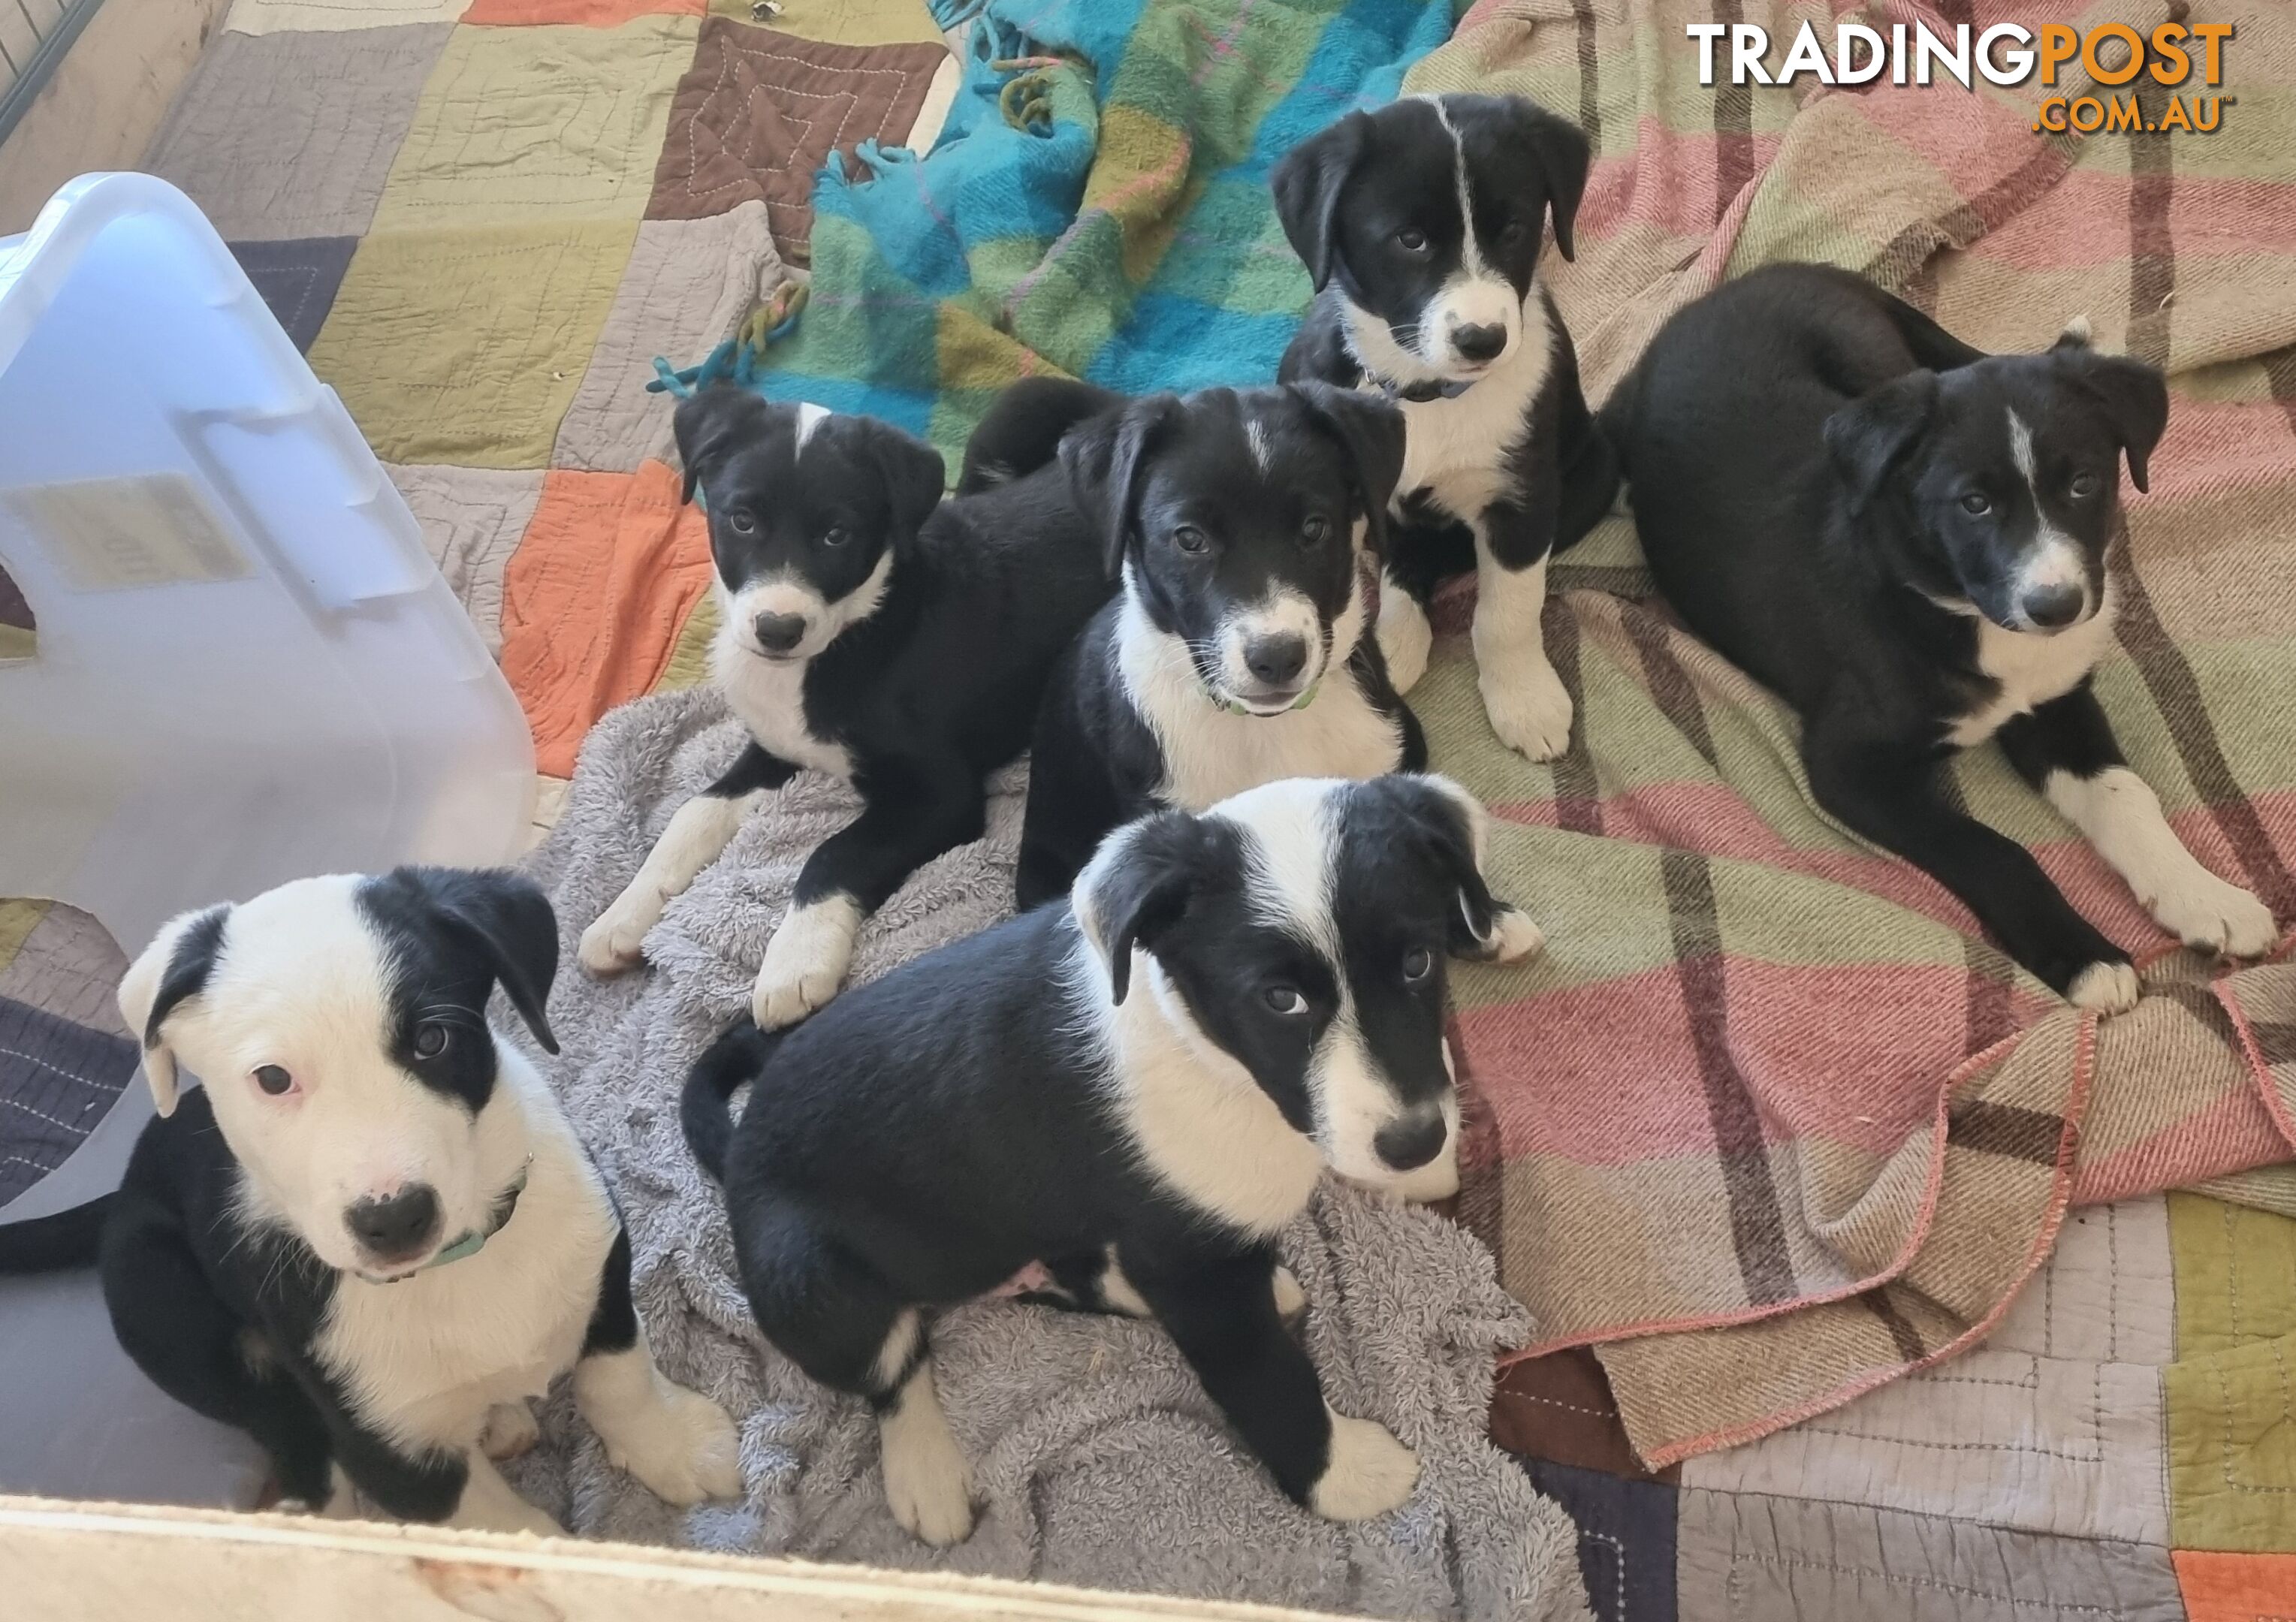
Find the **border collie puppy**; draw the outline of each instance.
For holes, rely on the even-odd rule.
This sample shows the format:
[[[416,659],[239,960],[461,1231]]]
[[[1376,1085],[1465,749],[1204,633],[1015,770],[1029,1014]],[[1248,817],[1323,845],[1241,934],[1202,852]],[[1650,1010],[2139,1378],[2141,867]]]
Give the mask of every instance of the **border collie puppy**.
[[[688,495],[705,492],[722,624],[711,652],[714,679],[752,737],[720,780],[678,810],[628,887],[584,933],[578,953],[585,968],[602,975],[632,966],[667,904],[726,848],[750,807],[807,766],[849,782],[864,803],[860,816],[816,848],[799,875],[790,909],[771,939],[757,979],[752,1011],[760,1028],[785,1027],[824,1005],[843,983],[859,925],[922,864],[984,831],[986,775],[1021,753],[1052,664],[1111,591],[1090,527],[1053,471],[940,505],[944,463],[933,447],[877,419],[767,402],[746,390],[720,386],[681,402],[674,419]]]
[[[1332,1412],[1307,1356],[1284,1331],[1275,1243],[1326,1170],[1431,1197],[1437,1179],[1455,1189],[1458,1108],[1444,1035],[1447,947],[1464,930],[1477,956],[1511,962],[1539,943],[1529,919],[1490,897],[1480,872],[1485,815],[1470,795],[1441,777],[1390,776],[1365,782],[1289,780],[1250,791],[1201,815],[1159,812],[1109,837],[1066,903],[1037,909],[914,961],[786,1034],[738,1023],[697,1063],[685,1091],[685,1129],[699,1161],[725,1185],[740,1276],[762,1332],[816,1381],[869,1399],[880,1415],[886,1490],[897,1520],[928,1543],[961,1541],[972,1527],[967,1474],[934,1389],[927,1314],[981,1294],[1038,1258],[1083,1302],[1160,1319],[1234,1428],[1293,1500],[1332,1520],[1369,1518],[1401,1504],[1418,1475],[1417,1459],[1380,1423]],[[751,1100],[734,1126],[726,1099],[747,1082]]]
[[[1049,380],[1009,389],[968,446],[968,473],[1033,467],[1056,451],[1078,504],[1098,528],[1121,589],[1076,639],[1048,685],[1036,729],[1015,891],[1023,909],[1063,894],[1111,829],[1155,808],[1200,809],[1261,783],[1292,776],[1365,778],[1424,765],[1427,751],[1417,721],[1390,685],[1375,638],[1365,635],[1367,588],[1359,553],[1383,547],[1385,512],[1403,454],[1401,419],[1385,402],[1318,384],[1125,400],[1085,385]]]
[[[1643,545],[1658,586],[1693,632],[1775,692],[1801,716],[1803,755],[1816,801],[1855,831],[1918,865],[1955,892],[2017,962],[2078,1005],[2115,1012],[2135,1004],[2139,985],[2128,956],[2077,913],[2024,848],[1971,817],[1947,797],[1940,774],[1951,753],[1996,737],[2015,768],[2085,835],[2164,928],[2191,946],[2241,956],[2264,953],[2277,935],[2270,913],[2255,897],[2205,870],[2171,831],[2152,791],[2126,767],[2089,679],[2112,644],[2114,600],[2105,553],[2120,523],[2120,462],[2141,492],[2169,406],[2161,373],[2137,361],[2094,352],[2082,320],[2042,355],[1988,356],[1849,273],[1816,266],[1777,266],[1727,284],[1673,316],[1605,410],[1605,424],[1623,460]]]
[[[1480,581],[1472,637],[1487,716],[1500,740],[1535,760],[1553,759],[1567,748],[1573,704],[1545,654],[1541,622],[1550,553],[1576,540],[1606,512],[1616,481],[1614,464],[1586,408],[1572,342],[1536,270],[1547,216],[1565,260],[1589,165],[1588,143],[1577,128],[1521,97],[1451,94],[1408,98],[1375,111],[1351,113],[1287,154],[1272,177],[1275,206],[1288,239],[1308,268],[1318,296],[1278,369],[1283,381],[1310,379],[1383,393],[1399,402],[1407,432],[1396,497],[1401,524],[1384,570],[1377,632],[1398,690],[1408,692],[1424,669],[1432,636],[1425,606],[1442,579],[1472,567]]]
[[[740,1495],[734,1427],[715,1403],[667,1381],[653,1364],[631,1297],[629,1241],[598,1174],[530,1061],[488,1028],[485,1007],[498,983],[544,1048],[556,1052],[543,1011],[558,958],[556,922],[541,892],[514,873],[403,867],[384,875],[312,878],[168,922],[128,971],[118,995],[160,1113],[142,1134],[117,1194],[5,1232],[0,1272],[97,1264],[119,1343],[156,1385],[202,1415],[248,1432],[269,1452],[283,1497],[312,1509],[350,1514],[348,1487],[403,1520],[551,1534],[559,1528],[515,1494],[489,1462],[530,1446],[537,1433],[528,1403],[570,1368],[576,1403],[615,1461],[674,1504]],[[206,1084],[179,1096],[179,1066]]]

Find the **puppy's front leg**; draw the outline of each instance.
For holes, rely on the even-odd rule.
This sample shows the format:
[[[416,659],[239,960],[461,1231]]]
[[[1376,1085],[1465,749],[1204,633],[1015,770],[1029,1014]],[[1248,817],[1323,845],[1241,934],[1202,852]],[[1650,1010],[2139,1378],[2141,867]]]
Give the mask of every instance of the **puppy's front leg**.
[[[1939,762],[1900,741],[1873,741],[1838,737],[1823,716],[1805,734],[1803,750],[1814,795],[1819,805],[1857,833],[1918,866],[1952,891],[2016,961],[2075,1005],[2113,1013],[2134,1007],[2141,992],[2130,958],[2071,907],[2028,849],[1949,803],[1939,787]]]
[[[611,1463],[627,1470],[665,1501],[676,1505],[742,1495],[737,1432],[726,1413],[709,1398],[670,1382],[656,1367],[632,1300],[627,1232],[618,1231],[603,1271],[599,1296],[574,1374],[573,1388],[578,1409],[602,1438]]]
[[[1418,1459],[1382,1424],[1339,1414],[1324,1401],[1314,1367],[1302,1349],[1284,1332],[1273,1279],[1273,1256],[1265,1250],[1242,1257],[1126,1246],[1120,1249],[1126,1274],[1175,1339],[1215,1402],[1291,1498],[1326,1519],[1351,1521],[1382,1514],[1404,1503],[1419,1477]]]
[[[562,1536],[562,1528],[550,1517],[521,1497],[482,1452],[473,1450],[467,1457],[467,1477],[460,1501],[445,1523],[451,1526],[507,1532],[528,1532],[545,1536]]]
[[[330,1427],[342,1474],[386,1514],[406,1521],[554,1536],[562,1530],[548,1515],[520,1497],[478,1447],[442,1447],[412,1457],[366,1431],[340,1413],[330,1415]]]
[[[1479,594],[1472,629],[1480,690],[1492,728],[1501,741],[1535,761],[1556,759],[1569,746],[1573,702],[1544,651],[1542,616],[1547,595],[1548,553],[1554,532],[1554,479],[1537,480],[1538,512],[1505,504],[1494,504],[1475,526]]]
[[[2087,838],[2104,861],[2125,879],[2138,900],[2163,928],[2194,948],[2236,956],[2255,956],[2271,949],[2279,933],[2269,909],[2252,894],[2208,871],[2185,848],[2167,822],[2153,790],[2127,766],[2088,681],[2075,690],[2004,725],[1997,736],[2013,764]]]
[[[644,936],[659,922],[668,901],[683,893],[700,872],[720,855],[739,829],[745,815],[765,792],[785,784],[797,768],[750,741],[722,777],[679,807],[628,886],[582,936],[578,954],[584,967],[596,976],[611,975],[636,965]]]
[[[768,945],[753,992],[753,1016],[761,1029],[773,1030],[795,1023],[831,1001],[844,981],[861,921],[882,905],[913,872],[939,854],[980,837],[985,826],[985,807],[979,777],[958,763],[934,773],[905,773],[897,781],[872,781],[862,785],[866,803],[861,816],[816,848],[796,881],[791,907]]]

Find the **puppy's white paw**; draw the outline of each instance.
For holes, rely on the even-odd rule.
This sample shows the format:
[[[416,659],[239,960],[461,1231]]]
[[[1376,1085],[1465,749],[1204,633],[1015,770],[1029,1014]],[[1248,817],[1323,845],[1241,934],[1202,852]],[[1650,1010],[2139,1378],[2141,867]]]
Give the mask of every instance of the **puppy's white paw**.
[[[2278,929],[2268,908],[2251,893],[2217,876],[2195,863],[2147,905],[2159,923],[2192,947],[2229,956],[2255,957],[2269,950],[2278,939]]]
[[[2074,978],[2067,992],[2067,1000],[2075,1006],[2107,1013],[2123,1012],[2136,1006],[2141,991],[2136,968],[2128,963],[2095,962],[2083,968]]]
[[[636,966],[642,960],[642,940],[660,916],[659,905],[649,906],[627,890],[583,932],[578,949],[578,958],[586,971],[597,977],[611,977]]]
[[[838,993],[849,966],[861,913],[849,897],[833,896],[791,910],[769,943],[753,992],[752,1014],[760,1029],[772,1030],[792,1025],[826,1004]]]
[[[1509,904],[1500,903],[1494,907],[1494,936],[1492,943],[1492,960],[1503,963],[1513,963],[1527,958],[1541,950],[1545,945],[1543,932],[1524,911]]]
[[[1328,1465],[1310,1493],[1310,1506],[1316,1514],[1333,1520],[1353,1521],[1385,1513],[1401,1505],[1408,1497],[1421,1471],[1416,1455],[1396,1438],[1383,1425],[1330,1413],[1332,1434]]]
[[[947,1547],[968,1538],[974,1526],[969,1472],[925,1374],[916,1375],[896,1405],[881,1421],[884,1482],[889,1505],[897,1521],[915,1537],[936,1547]]]
[[[1498,670],[1486,666],[1478,678],[1490,725],[1502,741],[1536,762],[1558,758],[1568,748],[1573,713],[1572,699],[1552,668],[1542,657],[1534,663],[1513,665]]]
[[[1280,1318],[1287,1323],[1292,1323],[1307,1311],[1308,1301],[1303,1289],[1290,1267],[1279,1265],[1273,1271],[1272,1285],[1275,1305]]]
[[[711,1399],[656,1376],[657,1410],[642,1424],[626,1428],[619,1445],[608,1443],[609,1462],[627,1470],[668,1503],[683,1507],[711,1498],[738,1499],[744,1491],[738,1463],[738,1435],[731,1418]]]
[[[1429,618],[1415,600],[1390,579],[1382,579],[1375,635],[1394,691],[1406,695],[1423,677],[1431,653],[1432,632]]]
[[[520,1457],[536,1446],[541,1437],[538,1423],[526,1402],[496,1404],[489,1409],[480,1440],[480,1448],[488,1457],[499,1462]]]

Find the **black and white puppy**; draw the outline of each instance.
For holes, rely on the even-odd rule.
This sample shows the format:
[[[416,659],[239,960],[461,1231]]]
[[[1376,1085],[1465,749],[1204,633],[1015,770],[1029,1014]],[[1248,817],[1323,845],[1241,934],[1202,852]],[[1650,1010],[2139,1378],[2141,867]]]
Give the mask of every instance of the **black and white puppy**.
[[[843,983],[859,924],[927,860],[980,836],[986,817],[984,777],[1023,751],[1051,665],[1110,593],[1093,530],[1053,470],[941,505],[943,463],[933,447],[877,419],[767,402],[747,391],[722,386],[688,397],[674,416],[689,495],[705,493],[722,623],[712,650],[712,676],[752,739],[718,782],[679,809],[625,891],[582,936],[581,963],[600,975],[631,966],[664,908],[729,843],[750,808],[806,766],[850,782],[864,810],[808,857],[758,975],[752,1009],[761,1028],[784,1027],[824,1005]]]
[[[1491,898],[1482,876],[1483,810],[1447,779],[1398,774],[1365,782],[1289,780],[1252,790],[1198,815],[1168,810],[1128,825],[1104,841],[1068,903],[1043,907],[916,960],[785,1034],[737,1024],[697,1063],[685,1092],[685,1130],[699,1161],[725,1184],[740,1275],[760,1330],[813,1379],[877,1406],[889,1502],[904,1527],[936,1544],[962,1540],[972,1527],[966,1470],[934,1389],[926,1315],[983,1293],[1038,1259],[1080,1303],[1158,1318],[1234,1426],[1292,1499],[1331,1519],[1360,1520],[1401,1504],[1417,1478],[1417,1459],[1380,1423],[1334,1413],[1281,1317],[1298,1289],[1277,1273],[1275,1242],[1327,1169],[1376,1184],[1423,1184],[1439,1168],[1455,1189],[1458,1107],[1444,1033],[1447,946],[1464,926],[1483,957],[1512,961],[1539,942],[1529,918]],[[739,1126],[728,1123],[728,1095],[752,1083]]]
[[[1550,553],[1577,539],[1607,511],[1617,477],[1583,398],[1573,343],[1537,272],[1546,217],[1566,260],[1589,165],[1588,143],[1578,129],[1522,97],[1449,94],[1407,98],[1374,112],[1353,112],[1288,153],[1272,178],[1277,212],[1318,293],[1308,316],[1283,358],[1278,376],[1382,392],[1399,402],[1407,432],[1395,496],[1400,523],[1382,580],[1377,634],[1397,688],[1407,693],[1423,671],[1432,637],[1425,605],[1442,579],[1472,567],[1480,583],[1472,635],[1486,711],[1499,739],[1533,759],[1551,759],[1568,747],[1572,702],[1545,653],[1541,624]]]
[[[667,1381],[655,1367],[632,1301],[629,1242],[600,1177],[532,1063],[489,1028],[485,1006],[498,983],[545,1050],[556,1051],[542,1012],[558,957],[555,919],[541,892],[515,874],[405,867],[380,876],[316,877],[170,922],[132,965],[118,995],[160,1113],[144,1131],[116,1195],[6,1232],[0,1271],[96,1263],[120,1344],[156,1385],[196,1412],[248,1432],[270,1453],[283,1498],[332,1513],[351,1513],[351,1487],[390,1515],[413,1520],[548,1533],[556,1526],[515,1494],[488,1461],[522,1451],[537,1435],[528,1403],[571,1369],[576,1403],[617,1462],[676,1504],[740,1495],[734,1427],[715,1403]],[[179,1094],[179,1068],[206,1085]]]
[[[2017,961],[2076,1004],[2111,1011],[2133,1006],[2139,987],[2128,956],[2076,913],[2024,848],[1971,817],[1947,797],[1940,771],[1952,752],[1997,737],[2015,768],[2091,841],[2164,928],[2192,946],[2243,956],[2266,951],[2277,931],[2260,901],[2201,866],[2165,822],[2156,795],[2125,766],[2089,678],[2112,643],[2114,593],[2105,555],[2119,526],[2120,460],[2141,491],[2169,405],[2161,375],[2139,361],[2095,353],[2082,321],[2043,355],[1988,356],[1851,274],[1822,266],[1780,265],[1729,283],[1673,316],[1606,408],[1654,580],[1693,631],[1786,700],[1803,719],[1802,751],[1816,801],[1855,831],[1922,867],[1956,893]]]
[[[1316,384],[1124,400],[1085,385],[1048,380],[1008,389],[968,446],[968,478],[985,467],[1021,469],[1056,451],[1078,504],[1096,527],[1122,588],[1076,639],[1050,681],[1037,724],[1016,888],[1023,909],[1064,894],[1111,829],[1156,808],[1201,810],[1243,790],[1290,776],[1365,778],[1424,765],[1426,748],[1416,719],[1390,686],[1375,638],[1365,635],[1368,591],[1360,553],[1378,554],[1403,447],[1401,419],[1384,401]],[[1062,406],[1075,425],[1060,433]]]

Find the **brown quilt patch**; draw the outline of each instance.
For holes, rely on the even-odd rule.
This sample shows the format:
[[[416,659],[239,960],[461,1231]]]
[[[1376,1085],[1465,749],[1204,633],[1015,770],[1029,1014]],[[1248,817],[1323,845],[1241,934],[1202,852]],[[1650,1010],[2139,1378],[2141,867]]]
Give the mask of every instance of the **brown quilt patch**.
[[[646,218],[689,219],[718,215],[752,199],[765,203],[775,243],[785,259],[808,260],[814,176],[832,151],[849,154],[865,138],[899,144],[913,127],[947,52],[937,45],[902,45],[861,49],[812,41],[719,17],[705,19],[694,62],[678,86]]]

